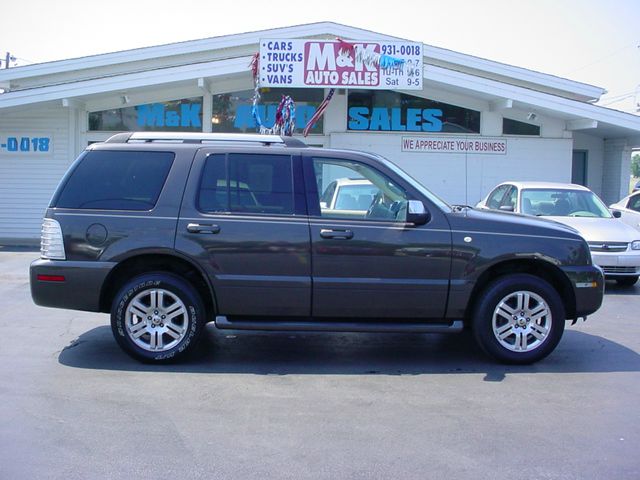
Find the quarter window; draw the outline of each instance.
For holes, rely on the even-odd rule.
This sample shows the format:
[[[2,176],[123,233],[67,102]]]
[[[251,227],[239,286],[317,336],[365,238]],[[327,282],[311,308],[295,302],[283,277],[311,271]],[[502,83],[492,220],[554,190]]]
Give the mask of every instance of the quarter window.
[[[134,152],[97,150],[88,152],[73,171],[55,202],[55,206],[61,208],[131,210],[150,210],[155,206],[174,159],[174,154],[169,152]]]
[[[291,156],[285,155],[237,154],[213,154],[206,159],[198,197],[198,208],[205,212],[237,212],[275,214],[294,214]]]

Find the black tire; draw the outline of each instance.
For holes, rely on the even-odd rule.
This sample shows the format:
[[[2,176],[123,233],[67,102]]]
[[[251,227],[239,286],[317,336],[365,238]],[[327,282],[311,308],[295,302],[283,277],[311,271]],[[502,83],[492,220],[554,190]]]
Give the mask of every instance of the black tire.
[[[113,334],[117,342],[126,353],[138,360],[150,363],[169,363],[184,357],[196,346],[206,321],[205,309],[198,293],[187,281],[176,275],[164,272],[154,272],[137,276],[124,284],[113,299],[111,313],[111,325]]]
[[[529,274],[512,274],[497,278],[484,289],[473,313],[472,327],[476,341],[487,354],[504,363],[515,364],[529,364],[543,359],[555,349],[563,334],[565,323],[565,310],[558,292],[546,281]],[[516,309],[519,303],[522,308]]]
[[[635,285],[639,278],[639,276],[618,276],[620,277],[615,277],[615,279],[618,285],[624,287],[630,287],[634,285]]]

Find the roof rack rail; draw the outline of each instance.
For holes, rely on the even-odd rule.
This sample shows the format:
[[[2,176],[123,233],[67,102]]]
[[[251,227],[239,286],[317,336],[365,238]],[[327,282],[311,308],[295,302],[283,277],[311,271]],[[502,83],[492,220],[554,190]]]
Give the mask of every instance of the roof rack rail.
[[[226,133],[199,133],[191,132],[187,133],[173,132],[126,132],[113,135],[104,143],[150,143],[154,142],[163,143],[197,143],[204,144],[220,142],[231,143],[258,143],[269,146],[272,145],[279,145],[289,147],[308,147],[305,143],[297,138],[274,135],[248,134]]]

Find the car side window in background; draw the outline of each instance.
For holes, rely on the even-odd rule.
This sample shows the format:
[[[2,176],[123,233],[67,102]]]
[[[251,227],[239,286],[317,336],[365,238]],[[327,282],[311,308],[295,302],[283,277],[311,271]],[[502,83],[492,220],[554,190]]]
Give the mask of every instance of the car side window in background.
[[[501,206],[503,206],[510,207],[512,211],[515,211],[517,196],[517,189],[513,186],[511,186],[510,189],[505,196]]]
[[[287,155],[239,154],[213,154],[206,158],[197,202],[199,210],[206,212],[238,212],[272,214],[294,214],[294,207],[291,157]]]
[[[628,208],[635,211],[640,212],[640,195],[636,195],[631,197],[628,204]]]
[[[503,197],[506,191],[509,187],[509,185],[500,185],[488,196],[486,204],[487,207],[493,209],[499,209],[500,204]]]
[[[71,174],[55,202],[55,206],[59,208],[123,210],[146,211],[154,208],[167,177],[174,159],[174,153],[168,152],[115,151],[95,150],[87,153]]]
[[[313,162],[320,202],[319,208],[322,217],[333,218],[362,219],[389,221],[402,221],[406,220],[407,194],[403,188],[395,184],[385,175],[367,165],[343,159],[321,158],[314,158]]]
[[[337,182],[333,180],[327,187],[322,194],[320,198],[320,204],[321,208],[332,208],[332,201],[334,198],[334,194],[337,186]]]

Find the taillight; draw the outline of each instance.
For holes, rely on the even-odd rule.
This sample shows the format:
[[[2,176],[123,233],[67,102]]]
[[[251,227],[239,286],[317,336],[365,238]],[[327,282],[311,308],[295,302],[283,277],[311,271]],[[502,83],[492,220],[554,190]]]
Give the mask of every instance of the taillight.
[[[41,233],[41,257],[45,259],[65,260],[66,258],[64,247],[62,231],[60,225],[56,220],[45,218],[43,221]]]

